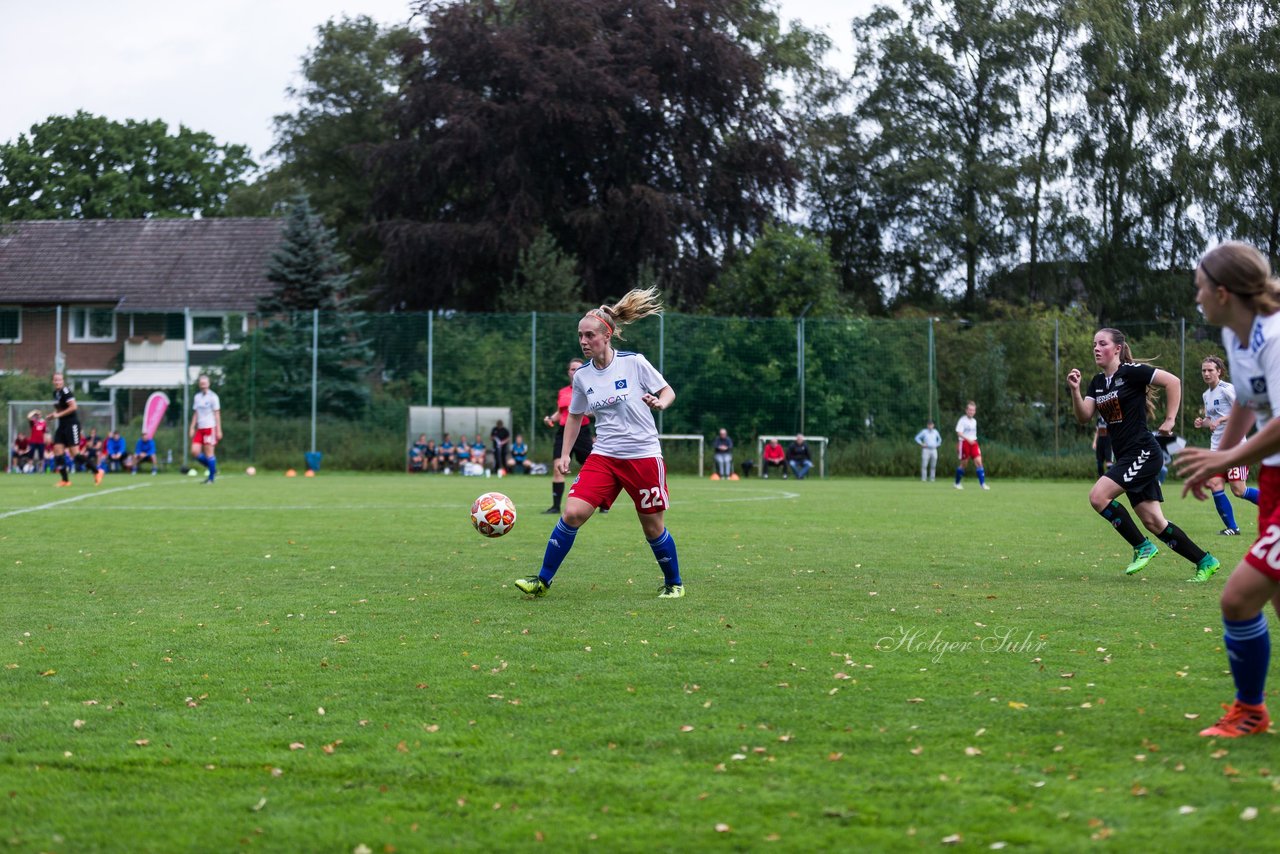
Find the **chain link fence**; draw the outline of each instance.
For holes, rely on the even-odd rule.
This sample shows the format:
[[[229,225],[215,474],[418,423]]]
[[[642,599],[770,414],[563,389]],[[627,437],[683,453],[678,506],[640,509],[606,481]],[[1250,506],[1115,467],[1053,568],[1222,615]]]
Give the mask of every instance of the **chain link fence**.
[[[140,432],[142,401],[157,388],[173,398],[166,426],[156,438],[162,450],[185,460],[189,400],[197,373],[209,373],[222,401],[225,438],[219,457],[269,468],[301,467],[305,451],[320,450],[329,469],[404,470],[406,461],[408,406],[510,407],[513,433],[524,434],[534,460],[549,463],[553,435],[541,418],[554,410],[568,360],[578,355],[575,314],[376,314],[307,312],[271,317],[186,312],[130,315],[103,308],[95,313],[25,309],[0,323],[0,368],[6,396],[12,400],[50,397],[49,374],[60,364],[86,399],[114,400],[120,427],[131,444]],[[626,328],[617,348],[643,352],[678,392],[675,407],[657,416],[661,432],[712,436],[723,426],[735,441],[738,461],[753,456],[756,435],[810,433],[830,436],[829,474],[908,475],[918,470],[913,435],[932,417],[947,441],[966,401],[975,400],[987,467],[996,476],[1085,476],[1092,473],[1091,426],[1074,422],[1064,376],[1074,366],[1091,376],[1093,320],[1070,310],[1039,319],[972,323],[948,319],[743,319],[674,314],[646,319]],[[1179,433],[1201,442],[1191,425],[1200,404],[1199,362],[1221,349],[1219,332],[1198,322],[1148,321],[1116,324],[1128,335],[1134,353],[1184,380]],[[668,461],[672,471],[694,471],[686,450],[672,447]],[[170,373],[148,385],[147,363],[169,366]]]

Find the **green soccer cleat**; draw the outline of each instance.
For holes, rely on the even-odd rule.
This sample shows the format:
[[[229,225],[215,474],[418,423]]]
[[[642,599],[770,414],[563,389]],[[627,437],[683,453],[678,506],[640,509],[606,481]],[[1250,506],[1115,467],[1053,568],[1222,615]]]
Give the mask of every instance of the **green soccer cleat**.
[[[1198,563],[1195,575],[1187,580],[1191,583],[1203,583],[1208,581],[1219,569],[1221,565],[1219,561],[1211,555],[1206,553],[1204,557]]]
[[[1147,566],[1147,565],[1158,553],[1158,549],[1150,540],[1146,540],[1139,547],[1135,548],[1133,561],[1128,565],[1124,571],[1125,575],[1132,575],[1137,573]]]
[[[658,598],[680,598],[684,596],[684,588],[681,583],[676,585],[664,585],[661,589]]]
[[[533,575],[527,577],[515,580],[514,585],[522,592],[537,597],[545,596],[550,587],[537,575]]]

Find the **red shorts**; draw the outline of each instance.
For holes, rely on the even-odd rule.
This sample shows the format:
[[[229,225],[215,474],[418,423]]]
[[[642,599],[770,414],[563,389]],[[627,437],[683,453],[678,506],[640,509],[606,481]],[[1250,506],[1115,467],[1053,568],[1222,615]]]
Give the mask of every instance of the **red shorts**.
[[[1226,480],[1232,482],[1242,482],[1247,481],[1249,472],[1249,466],[1237,466],[1229,469],[1223,477]]]
[[[568,491],[568,496],[585,501],[595,507],[610,507],[623,489],[631,496],[638,512],[644,514],[654,514],[668,509],[669,501],[664,462],[660,457],[632,459],[621,459],[591,453]]]
[[[978,442],[962,439],[960,443],[960,460],[962,461],[981,457],[981,451]]]
[[[1259,536],[1244,557],[1245,562],[1272,580],[1280,582],[1280,467],[1263,465],[1259,479]]]
[[[199,428],[195,431],[195,435],[192,440],[193,444],[200,444],[212,446],[217,445],[216,432],[216,428]]]

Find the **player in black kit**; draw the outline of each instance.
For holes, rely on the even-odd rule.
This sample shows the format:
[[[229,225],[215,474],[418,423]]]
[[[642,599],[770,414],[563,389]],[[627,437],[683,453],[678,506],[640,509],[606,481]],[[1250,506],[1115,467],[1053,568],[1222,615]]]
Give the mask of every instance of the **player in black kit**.
[[[69,470],[71,466],[67,451],[79,455],[81,440],[81,430],[74,393],[65,383],[62,373],[55,373],[53,377],[54,395],[54,410],[47,418],[58,418],[58,426],[53,439],[53,451],[56,469],[61,477],[56,486],[70,486]]]
[[[1094,360],[1101,371],[1091,381],[1086,392],[1081,395],[1081,370],[1073,369],[1066,375],[1075,414],[1082,425],[1100,416],[1106,422],[1116,461],[1096,482],[1089,495],[1091,506],[1120,533],[1134,549],[1134,556],[1124,573],[1131,576],[1144,568],[1158,552],[1158,548],[1139,531],[1131,516],[1116,499],[1124,493],[1144,526],[1177,553],[1197,566],[1192,582],[1205,582],[1219,569],[1219,561],[1198,547],[1179,527],[1165,519],[1161,506],[1163,498],[1159,480],[1163,462],[1160,446],[1147,425],[1149,385],[1165,388],[1168,410],[1158,432],[1171,435],[1181,398],[1181,386],[1178,377],[1149,365],[1135,363],[1123,333],[1114,329],[1101,329],[1093,339]]]

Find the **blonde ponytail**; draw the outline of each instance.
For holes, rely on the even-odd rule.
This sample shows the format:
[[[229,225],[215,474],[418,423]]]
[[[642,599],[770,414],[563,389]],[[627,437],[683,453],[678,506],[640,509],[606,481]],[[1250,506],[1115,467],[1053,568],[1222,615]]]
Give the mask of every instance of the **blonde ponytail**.
[[[625,340],[622,334],[622,327],[645,317],[663,313],[663,307],[656,286],[645,289],[633,289],[612,305],[602,305],[596,309],[589,310],[586,315],[601,322],[609,334],[620,340]]]

